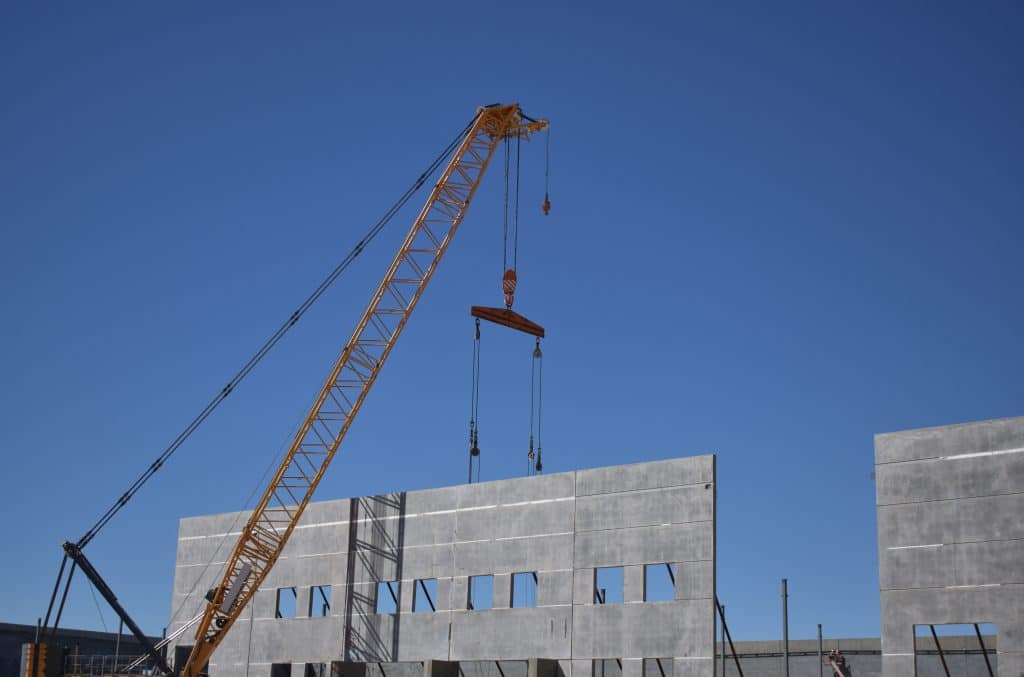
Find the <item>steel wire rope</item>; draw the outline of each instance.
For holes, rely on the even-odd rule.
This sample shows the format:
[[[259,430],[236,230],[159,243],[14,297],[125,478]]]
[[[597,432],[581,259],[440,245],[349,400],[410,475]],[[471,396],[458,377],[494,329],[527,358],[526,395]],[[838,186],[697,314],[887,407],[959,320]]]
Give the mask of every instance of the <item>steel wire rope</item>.
[[[538,366],[538,388],[537,393],[538,397],[537,410],[537,455],[535,469],[538,474],[543,470],[542,459],[541,422],[542,412],[543,367],[543,353],[541,352],[538,338],[536,351]]]
[[[479,117],[479,112],[390,208],[332,271],[275,332],[263,344],[258,350],[157,458],[132,484],[79,540],[76,544],[79,549],[84,548],[109,521],[116,515],[192,434],[213,412],[297,322],[359,255],[365,248],[462,142]]]
[[[279,464],[286,452],[290,440],[294,438],[305,418],[301,415],[282,441],[277,451],[270,459],[260,478],[256,483],[245,501],[241,510],[237,512],[234,520],[222,536],[217,546],[205,564],[201,573],[195,579],[192,585],[172,614],[170,625],[174,624],[184,607],[185,603],[189,600],[208,570],[212,566],[228,538],[238,525],[242,515],[246,512],[260,488],[264,486],[267,477],[272,469]]]
[[[503,209],[503,257],[502,274],[508,269],[508,255],[509,251],[508,240],[509,210],[509,192],[510,158],[510,139],[506,136],[504,140],[504,186]]]
[[[90,590],[93,601],[101,621],[101,623],[104,629],[104,632],[108,632],[107,626],[95,593],[95,586],[90,580]]]
[[[478,444],[479,416],[479,386],[481,341],[480,340],[480,321],[478,317],[475,322],[475,330],[473,346],[472,369],[471,398],[469,469],[468,474],[468,483],[472,483],[472,476],[473,458],[477,456],[479,468],[479,458],[480,452]]]
[[[515,194],[513,224],[513,263],[512,267],[517,273],[518,245],[518,228],[519,206],[520,168],[521,137],[517,135],[516,140],[515,190]]]

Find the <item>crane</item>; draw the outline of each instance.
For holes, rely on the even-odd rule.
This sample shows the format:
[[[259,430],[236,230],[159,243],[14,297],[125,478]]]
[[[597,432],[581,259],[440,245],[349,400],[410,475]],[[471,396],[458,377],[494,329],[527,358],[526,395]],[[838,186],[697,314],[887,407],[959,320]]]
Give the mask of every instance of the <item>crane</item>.
[[[195,643],[181,674],[185,677],[200,677],[205,665],[273,567],[342,441],[461,222],[500,140],[526,137],[547,128],[548,122],[527,117],[517,104],[496,104],[480,108],[468,131],[445,168],[331,370],[314,403],[284,457],[249,518],[227,562],[220,584],[207,593],[207,603],[195,634]]]

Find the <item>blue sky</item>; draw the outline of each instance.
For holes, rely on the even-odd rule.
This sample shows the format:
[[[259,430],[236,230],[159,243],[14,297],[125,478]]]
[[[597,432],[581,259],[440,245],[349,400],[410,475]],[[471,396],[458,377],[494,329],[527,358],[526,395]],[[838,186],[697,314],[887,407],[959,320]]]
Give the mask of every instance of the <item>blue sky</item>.
[[[6,490],[0,621],[32,624],[44,611],[64,538],[77,538],[313,288],[483,103],[518,100],[529,114],[551,118],[551,216],[543,218],[543,146],[531,143],[524,154],[517,309],[545,325],[544,451],[547,472],[710,452],[719,454],[719,591],[737,639],[779,637],[779,578],[789,577],[791,636],[877,636],[879,624],[872,437],[876,432],[1022,414],[1024,320],[1021,311],[1024,8],[1018,3],[588,4],[585,11],[556,3],[495,8],[475,3],[202,7],[167,3],[5,5],[0,12],[0,308],[5,319],[0,354],[0,430]],[[419,196],[145,490],[89,547],[89,554],[145,629],[158,634],[169,618],[177,520],[182,516],[239,509],[306,409],[418,208]],[[318,492],[319,499],[454,484],[465,479],[472,304],[500,304],[501,164],[492,167],[451,249]],[[524,474],[528,427],[530,338],[490,329],[484,334],[481,407],[482,475],[491,480]],[[80,581],[69,601],[65,624],[96,629],[117,623]]]

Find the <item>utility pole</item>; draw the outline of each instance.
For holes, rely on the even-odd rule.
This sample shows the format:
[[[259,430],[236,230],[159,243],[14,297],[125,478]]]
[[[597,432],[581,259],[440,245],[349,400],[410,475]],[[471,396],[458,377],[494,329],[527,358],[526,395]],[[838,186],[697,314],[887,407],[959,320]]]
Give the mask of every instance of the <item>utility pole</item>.
[[[119,653],[121,638],[123,631],[123,619],[121,619],[119,623],[118,632],[115,645],[114,665],[113,672],[114,674],[118,674],[118,667]]]
[[[819,677],[824,677],[823,672],[823,650],[822,629],[822,625],[819,623],[817,626],[818,648]]]
[[[788,631],[788,600],[787,579],[783,578],[781,586],[783,626],[783,643],[784,677],[790,677],[789,654]]]

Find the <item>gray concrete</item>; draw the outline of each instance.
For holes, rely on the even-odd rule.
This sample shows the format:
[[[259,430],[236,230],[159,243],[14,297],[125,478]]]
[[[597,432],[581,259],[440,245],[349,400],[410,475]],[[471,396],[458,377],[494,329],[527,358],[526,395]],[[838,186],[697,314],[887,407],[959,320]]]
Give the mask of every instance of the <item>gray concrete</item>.
[[[1017,677],[1024,673],[1024,455],[1024,417],[1012,418],[883,434],[875,437],[877,512],[882,620],[882,668],[886,677],[908,677],[915,674],[915,624],[995,623],[998,631],[998,676]]]
[[[715,459],[711,455],[640,464],[311,504],[274,569],[210,661],[213,677],[269,677],[272,664],[292,663],[291,677],[303,677],[306,663],[387,663],[379,668],[390,677],[402,674],[446,673],[456,661],[464,675],[489,673],[498,660],[505,675],[528,673],[530,659],[546,659],[533,668],[541,673],[557,668],[569,677],[594,677],[594,659],[608,659],[626,677],[642,677],[645,657],[669,660],[673,677],[712,677],[713,673],[715,569]],[[203,593],[214,585],[247,514],[225,514],[182,519],[180,525],[170,632],[201,609]],[[644,602],[643,564],[676,564],[675,600]],[[623,604],[594,604],[593,585],[595,567],[623,566]],[[522,572],[537,573],[536,606],[511,609],[512,575]],[[469,576],[493,575],[493,609],[467,609]],[[437,580],[436,612],[413,611],[416,580]],[[331,608],[328,617],[309,617],[310,588],[325,585],[331,587]],[[276,589],[296,587],[298,611],[295,618],[275,618]],[[397,613],[377,613],[377,581],[397,581]]]
[[[878,638],[831,638],[823,640],[825,653],[837,648],[841,650],[846,658],[849,677],[880,677],[882,673],[881,643]],[[744,677],[783,677],[782,641],[745,641],[734,643]],[[945,637],[940,640],[944,650],[951,677],[988,677],[986,665],[975,637]],[[817,640],[790,640],[790,677],[833,677],[829,664],[819,664],[817,653]],[[917,663],[919,677],[946,677],[932,640],[919,641]],[[994,638],[987,635],[984,639],[993,667],[997,664]],[[734,661],[727,648],[726,677],[739,677]],[[644,677],[661,677],[648,671]]]

